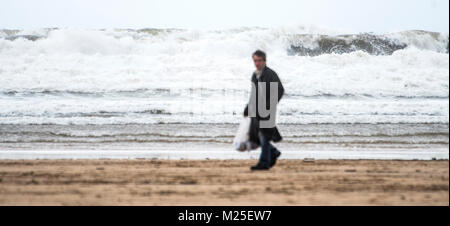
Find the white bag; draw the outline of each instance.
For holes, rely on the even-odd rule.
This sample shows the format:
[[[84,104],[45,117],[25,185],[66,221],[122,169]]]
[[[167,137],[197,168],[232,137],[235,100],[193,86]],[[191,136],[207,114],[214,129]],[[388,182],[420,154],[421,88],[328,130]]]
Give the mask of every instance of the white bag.
[[[255,149],[259,147],[260,146],[250,141],[249,140],[249,132],[251,120],[249,117],[244,117],[241,121],[239,126],[235,137],[233,141],[234,148],[239,151],[243,152],[244,151],[249,151]]]

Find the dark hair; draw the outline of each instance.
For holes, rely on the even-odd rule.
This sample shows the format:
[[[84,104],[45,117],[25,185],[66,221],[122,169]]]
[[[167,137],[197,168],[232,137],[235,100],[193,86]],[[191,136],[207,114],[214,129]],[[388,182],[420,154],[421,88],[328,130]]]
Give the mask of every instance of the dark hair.
[[[252,55],[252,57],[256,55],[257,56],[263,58],[264,61],[266,61],[266,53],[260,50],[256,50]]]

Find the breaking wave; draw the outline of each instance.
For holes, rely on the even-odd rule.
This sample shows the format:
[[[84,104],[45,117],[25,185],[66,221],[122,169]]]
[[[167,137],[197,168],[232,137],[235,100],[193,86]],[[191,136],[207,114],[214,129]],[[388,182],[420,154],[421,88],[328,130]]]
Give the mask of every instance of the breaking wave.
[[[366,33],[351,34],[314,27],[297,26],[297,27],[262,28],[255,27],[218,30],[160,29],[86,29],[54,28],[31,30],[0,29],[0,124],[105,124],[152,123],[237,123],[248,98],[253,67],[250,55],[258,48],[268,53],[268,66],[277,72],[286,89],[286,94],[279,106],[279,123],[448,123],[449,113],[449,82],[448,33],[414,30],[384,34]]]

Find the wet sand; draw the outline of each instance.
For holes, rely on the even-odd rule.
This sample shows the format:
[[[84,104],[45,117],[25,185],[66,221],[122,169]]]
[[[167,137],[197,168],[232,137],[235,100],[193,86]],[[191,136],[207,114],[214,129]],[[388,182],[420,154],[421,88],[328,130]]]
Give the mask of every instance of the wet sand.
[[[256,160],[159,160],[155,159],[119,160],[0,160],[0,205],[449,205],[449,160],[424,161],[402,160],[318,160],[311,162],[301,160],[281,159],[272,170],[261,172],[251,172],[248,167],[254,164]]]

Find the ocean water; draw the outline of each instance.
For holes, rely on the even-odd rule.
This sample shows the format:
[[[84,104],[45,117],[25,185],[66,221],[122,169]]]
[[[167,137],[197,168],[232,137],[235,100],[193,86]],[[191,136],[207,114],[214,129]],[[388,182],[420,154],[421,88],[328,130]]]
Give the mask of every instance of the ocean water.
[[[45,125],[25,125],[9,124],[0,126],[0,159],[72,158],[150,158],[173,159],[233,159],[258,158],[259,149],[249,152],[240,152],[233,150],[232,140],[237,128],[237,124],[207,124],[189,123],[176,124],[145,124],[57,125],[53,124]],[[282,158],[351,159],[449,159],[449,136],[447,123],[395,123],[381,124],[359,123],[345,124],[335,123],[333,124],[277,124],[284,140],[274,145],[283,152]]]
[[[0,158],[26,151],[22,158],[42,157],[29,150],[37,149],[57,154],[75,147],[81,150],[109,150],[119,146],[123,149],[140,150],[147,156],[157,156],[166,147],[180,151],[179,158],[190,158],[195,151],[184,152],[176,145],[186,143],[202,151],[197,157],[215,157],[204,153],[208,149],[218,149],[217,157],[246,156],[230,150],[232,137],[249,97],[251,75],[254,69],[250,54],[258,48],[268,53],[267,65],[277,72],[287,92],[278,106],[277,122],[285,129],[286,138],[280,145],[291,153],[292,158],[302,157],[300,150],[309,150],[314,157],[315,150],[343,149],[321,157],[349,157],[345,149],[349,147],[359,150],[380,150],[364,157],[397,158],[392,154],[381,154],[384,146],[406,158],[448,158],[449,82],[448,33],[412,30],[383,34],[366,33],[352,34],[303,26],[271,28],[240,28],[224,30],[142,29],[113,29],[99,30],[60,28],[29,30],[0,30]],[[310,137],[303,128],[321,132],[319,137]],[[354,135],[368,130],[379,131],[362,138]],[[162,136],[159,132],[167,130],[179,135]],[[418,155],[400,150],[411,150],[425,150]],[[395,131],[403,131],[401,136],[390,136]],[[131,156],[136,152],[126,152],[122,157]],[[101,156],[90,153],[76,156]],[[199,135],[194,132],[199,130],[204,131]]]

